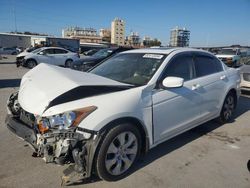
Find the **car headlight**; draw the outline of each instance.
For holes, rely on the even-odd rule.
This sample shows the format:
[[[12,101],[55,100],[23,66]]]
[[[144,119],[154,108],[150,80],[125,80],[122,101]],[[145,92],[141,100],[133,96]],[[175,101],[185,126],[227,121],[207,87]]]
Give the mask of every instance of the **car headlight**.
[[[85,118],[91,113],[97,109],[97,107],[95,106],[90,106],[84,108],[72,111],[61,113],[63,114],[59,114],[43,118],[38,121],[38,127],[40,132],[43,133],[47,132],[50,129],[59,129],[59,130],[63,129],[67,129],[77,127],[81,121]]]

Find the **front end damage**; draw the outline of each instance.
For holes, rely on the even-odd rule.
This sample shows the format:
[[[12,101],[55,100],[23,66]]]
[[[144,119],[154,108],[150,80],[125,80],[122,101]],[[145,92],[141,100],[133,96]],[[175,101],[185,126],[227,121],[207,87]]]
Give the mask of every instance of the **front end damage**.
[[[34,150],[33,157],[40,157],[44,159],[46,163],[66,164],[73,163],[64,172],[63,181],[65,182],[70,181],[70,178],[73,178],[72,174],[76,175],[81,179],[90,177],[92,173],[92,165],[94,157],[95,150],[98,144],[101,137],[99,133],[94,131],[88,130],[80,127],[74,126],[70,127],[66,129],[58,127],[50,128],[44,127],[41,123],[42,119],[41,118],[22,109],[18,102],[18,93],[13,93],[10,97],[7,104],[8,114],[6,117],[6,124],[9,129],[19,137],[26,141]]]

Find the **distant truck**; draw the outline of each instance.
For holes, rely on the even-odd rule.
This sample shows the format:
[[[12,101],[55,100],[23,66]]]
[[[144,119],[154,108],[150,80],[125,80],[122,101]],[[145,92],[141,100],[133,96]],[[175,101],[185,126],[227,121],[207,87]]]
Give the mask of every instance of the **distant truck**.
[[[231,67],[239,67],[240,65],[241,52],[240,48],[222,48],[218,53],[216,56],[228,66]]]
[[[73,52],[77,52],[78,53],[80,48],[80,44],[79,39],[64,38],[54,37],[44,36],[46,37],[34,36],[36,37],[31,37],[31,45],[34,46],[54,47],[60,47],[64,48]]]

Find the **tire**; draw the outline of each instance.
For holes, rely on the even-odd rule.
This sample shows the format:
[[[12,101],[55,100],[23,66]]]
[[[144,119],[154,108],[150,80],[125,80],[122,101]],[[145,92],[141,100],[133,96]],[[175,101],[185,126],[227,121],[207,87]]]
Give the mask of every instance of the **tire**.
[[[232,119],[232,116],[236,106],[236,102],[235,95],[231,92],[229,92],[224,101],[220,114],[219,119],[218,117],[219,122],[223,124],[227,122]]]
[[[26,63],[28,68],[30,69],[34,68],[37,64],[37,62],[35,60],[31,59],[26,61],[28,62]]]
[[[96,171],[98,176],[102,179],[108,181],[116,181],[121,179],[128,175],[131,168],[137,160],[140,154],[141,148],[141,136],[139,130],[134,125],[130,124],[120,124],[113,128],[107,133],[97,152],[95,164],[96,164]]]
[[[67,61],[66,59],[65,66],[66,67],[68,68],[71,67],[71,65],[73,61],[74,60],[69,59]]]

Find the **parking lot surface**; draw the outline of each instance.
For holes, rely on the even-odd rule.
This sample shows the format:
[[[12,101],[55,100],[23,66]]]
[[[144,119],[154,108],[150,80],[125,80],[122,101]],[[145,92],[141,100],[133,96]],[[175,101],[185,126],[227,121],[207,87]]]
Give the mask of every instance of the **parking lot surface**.
[[[247,168],[247,163],[250,158],[250,95],[241,95],[234,118],[230,123],[220,125],[213,120],[174,138],[160,145],[153,149],[144,157],[138,162],[130,175],[124,179],[116,182],[107,182],[95,179],[84,182],[80,181],[69,185],[69,187],[100,187],[104,188],[117,187],[121,188],[130,187],[144,188],[161,187],[190,187],[194,188],[207,187],[222,187],[233,188],[235,187],[250,188],[250,174]],[[12,92],[18,89],[21,77],[29,70],[24,68],[16,68],[14,63],[15,57],[9,56],[0,60],[0,165],[0,188],[15,187],[31,188],[36,187],[60,187],[62,172],[66,167],[53,164],[47,164],[40,158],[33,158],[31,148],[24,142],[18,138],[7,129],[4,122],[6,114],[6,103],[7,99]]]

